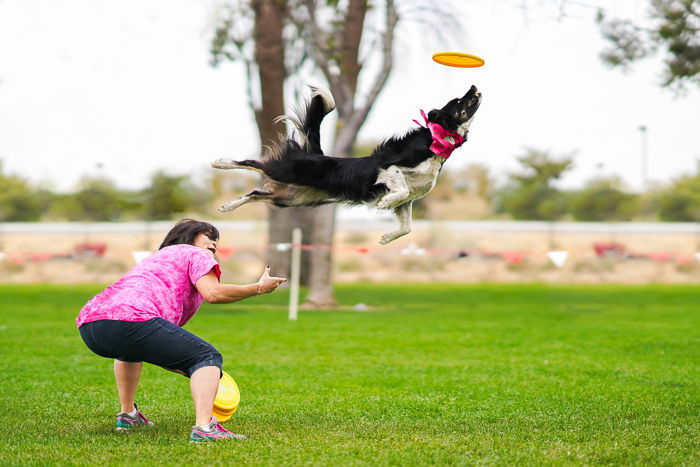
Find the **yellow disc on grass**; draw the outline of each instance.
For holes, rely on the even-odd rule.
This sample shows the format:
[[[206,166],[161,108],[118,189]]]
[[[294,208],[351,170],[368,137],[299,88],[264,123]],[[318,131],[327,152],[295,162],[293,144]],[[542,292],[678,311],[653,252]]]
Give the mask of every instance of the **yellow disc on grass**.
[[[441,52],[433,55],[432,58],[436,62],[443,65],[455,67],[470,68],[479,67],[484,65],[484,59],[474,55],[457,52]]]
[[[231,417],[237,410],[240,402],[240,392],[236,383],[228,373],[222,370],[223,375],[220,380],[218,389],[213,408],[213,415],[216,416],[219,422],[224,422],[230,419]]]

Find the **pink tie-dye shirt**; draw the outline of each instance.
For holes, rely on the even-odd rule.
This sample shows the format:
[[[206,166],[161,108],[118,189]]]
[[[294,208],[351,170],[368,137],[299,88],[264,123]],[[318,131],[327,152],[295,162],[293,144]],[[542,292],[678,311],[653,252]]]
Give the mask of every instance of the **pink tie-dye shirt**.
[[[76,320],[78,328],[85,323],[100,320],[114,320],[138,322],[160,317],[179,326],[183,326],[197,311],[204,300],[195,287],[196,281],[213,269],[220,279],[220,267],[209,250],[185,244],[165,247],[140,262],[118,281],[94,297],[84,306]]]

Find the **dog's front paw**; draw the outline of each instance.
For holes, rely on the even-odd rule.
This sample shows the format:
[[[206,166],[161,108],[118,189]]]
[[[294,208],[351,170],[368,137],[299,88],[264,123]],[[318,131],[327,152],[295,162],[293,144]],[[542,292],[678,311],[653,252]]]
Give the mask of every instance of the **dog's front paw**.
[[[399,230],[387,233],[384,234],[381,238],[379,243],[383,245],[387,244],[403,236],[408,234],[410,232],[410,228],[406,230]]]
[[[382,245],[388,244],[400,236],[401,235],[397,235],[394,233],[387,233],[383,235],[382,236],[379,242]]]
[[[237,165],[236,162],[230,159],[218,159],[212,162],[211,161],[211,166],[215,168],[224,169],[228,169],[233,168]]]
[[[394,205],[393,200],[389,199],[386,198],[388,197],[383,198],[377,202],[376,207],[378,209],[393,209]]]

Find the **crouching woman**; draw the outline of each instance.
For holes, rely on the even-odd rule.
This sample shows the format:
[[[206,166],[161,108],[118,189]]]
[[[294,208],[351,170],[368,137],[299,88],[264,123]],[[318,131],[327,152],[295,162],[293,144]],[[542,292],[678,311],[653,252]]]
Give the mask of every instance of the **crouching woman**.
[[[185,218],[176,224],[167,234],[158,251],[140,262],[123,277],[94,297],[83,307],[76,321],[81,336],[88,348],[98,355],[114,360],[114,372],[121,408],[116,420],[116,430],[125,430],[144,425],[153,425],[139,410],[134,399],[144,361],[184,375],[190,379],[190,387],[195,409],[195,422],[190,435],[190,441],[196,442],[245,437],[227,430],[211,415],[222,371],[222,356],[211,344],[182,328],[195,314],[203,301],[217,304],[234,302],[258,295],[272,292],[287,279],[269,276],[269,266],[256,283],[244,285],[220,284],[220,268],[215,256],[219,232],[212,224]]]

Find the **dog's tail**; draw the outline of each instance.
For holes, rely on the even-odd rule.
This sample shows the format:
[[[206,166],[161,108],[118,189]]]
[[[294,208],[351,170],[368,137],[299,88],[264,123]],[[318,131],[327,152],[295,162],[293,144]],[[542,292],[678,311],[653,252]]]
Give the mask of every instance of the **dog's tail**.
[[[275,119],[275,123],[282,121],[289,121],[295,126],[298,131],[296,135],[302,148],[309,153],[323,154],[320,142],[320,127],[323,120],[326,115],[335,109],[335,102],[330,92],[323,88],[310,86],[312,92],[311,97],[302,112],[297,112],[294,116],[283,115]]]

